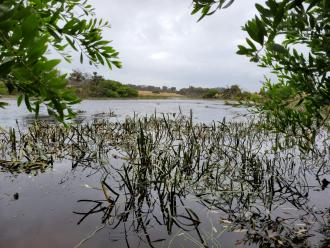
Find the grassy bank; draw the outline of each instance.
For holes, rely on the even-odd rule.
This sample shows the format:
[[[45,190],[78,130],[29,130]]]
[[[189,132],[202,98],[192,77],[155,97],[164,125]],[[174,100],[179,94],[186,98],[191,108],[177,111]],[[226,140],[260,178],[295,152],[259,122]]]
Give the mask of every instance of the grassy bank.
[[[140,91],[142,90],[138,91],[138,97],[141,98],[186,98],[185,96],[177,93],[169,92],[160,92],[144,91]]]
[[[173,98],[186,99],[199,99],[218,100],[222,100],[226,102],[226,104],[235,106],[240,105],[246,105],[246,102],[252,102],[261,96],[255,93],[242,92],[237,86],[221,90],[223,91],[214,89],[190,87],[186,89],[182,89],[178,91],[164,90],[153,90],[139,89],[144,87],[130,85],[126,85],[116,81],[103,79],[98,81],[94,80],[80,82],[71,80],[68,86],[82,99],[124,99],[169,99]],[[0,81],[0,98],[15,98],[20,94],[17,92],[10,93],[4,83]]]

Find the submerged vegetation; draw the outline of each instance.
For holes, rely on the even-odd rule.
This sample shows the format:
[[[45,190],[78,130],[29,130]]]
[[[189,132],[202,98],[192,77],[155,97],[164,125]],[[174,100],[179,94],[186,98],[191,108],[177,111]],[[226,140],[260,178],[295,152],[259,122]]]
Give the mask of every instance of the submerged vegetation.
[[[178,240],[205,247],[220,247],[222,243],[221,238],[223,233],[238,233],[237,242],[246,246],[256,244],[260,247],[310,247],[316,242],[325,248],[329,243],[329,230],[330,212],[326,197],[329,193],[327,177],[330,170],[329,134],[327,130],[320,130],[314,143],[308,143],[298,136],[290,137],[260,129],[260,120],[238,123],[222,121],[209,124],[194,124],[191,117],[179,115],[155,115],[148,117],[136,117],[128,118],[123,122],[110,122],[103,120],[96,120],[89,123],[73,124],[67,128],[61,125],[39,122],[29,126],[27,131],[13,130],[9,132],[0,131],[0,154],[3,159],[0,163],[3,172],[18,173],[44,170],[64,161],[70,161],[72,169],[83,168],[91,170],[91,173],[99,173],[99,189],[104,195],[103,199],[81,199],[77,204],[88,211],[75,211],[78,225],[88,218],[99,218],[103,228],[119,228],[129,248],[130,242],[130,233],[135,233],[147,245],[154,248],[161,244],[173,245]],[[153,236],[150,230],[151,226],[163,230],[159,236]],[[317,202],[321,198],[327,202]]]
[[[128,248],[136,243],[131,239],[134,233],[142,244],[150,247],[163,246],[174,247],[194,244],[200,247],[220,247],[224,243],[223,235],[229,235],[236,245],[266,247],[330,247],[329,175],[330,169],[329,110],[330,98],[329,63],[329,38],[330,2],[323,0],[266,0],[264,5],[256,4],[258,14],[243,26],[248,36],[245,45],[239,45],[237,53],[248,57],[260,66],[270,68],[277,77],[277,83],[266,79],[260,94],[245,93],[236,85],[226,88],[209,88],[190,87],[176,91],[176,87],[151,90],[156,94],[165,91],[186,96],[254,102],[257,114],[253,120],[238,122],[193,123],[192,113],[189,117],[178,114],[127,118],[122,122],[112,122],[100,119],[89,122],[62,124],[77,115],[71,107],[81,100],[77,97],[138,97],[138,87],[106,79],[96,73],[84,79],[79,73],[70,74],[70,80],[76,82],[69,85],[66,76],[59,73],[57,66],[62,60],[50,60],[47,56],[50,45],[69,63],[68,46],[79,53],[81,64],[86,59],[92,65],[121,66],[117,53],[102,36],[103,29],[109,28],[108,22],[94,18],[93,8],[85,1],[28,0],[24,1],[4,0],[0,4],[0,95],[16,94],[18,106],[24,102],[28,110],[38,116],[41,105],[45,105],[49,113],[62,123],[37,122],[22,129],[0,130],[0,170],[2,175],[16,176],[24,174],[35,175],[49,172],[61,165],[71,165],[72,172],[80,169],[98,177],[99,186],[90,188],[102,194],[95,194],[95,198],[80,199],[76,204],[78,210],[73,210],[79,225],[92,218],[101,223],[100,227],[75,247],[89,241],[101,229],[118,229]],[[193,0],[193,14],[201,13],[199,20],[233,4],[234,0]],[[15,201],[21,200],[21,194],[16,193],[12,196]],[[8,103],[0,101],[0,109]]]

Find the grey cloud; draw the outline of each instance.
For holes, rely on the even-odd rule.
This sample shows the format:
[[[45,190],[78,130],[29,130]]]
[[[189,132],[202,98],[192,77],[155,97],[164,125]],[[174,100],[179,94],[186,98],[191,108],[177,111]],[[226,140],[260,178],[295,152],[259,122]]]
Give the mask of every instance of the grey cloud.
[[[120,53],[120,58],[123,63],[123,69],[116,69],[110,72],[106,67],[93,68],[85,64],[80,66],[79,59],[75,58],[72,64],[63,64],[61,70],[68,71],[77,68],[86,72],[97,71],[109,78],[121,81],[125,83],[137,83],[185,87],[189,85],[210,87],[227,86],[233,83],[237,83],[247,90],[259,90],[261,82],[266,71],[249,62],[247,58],[235,54],[237,44],[245,39],[246,36],[240,27],[255,14],[254,4],[261,1],[237,1],[231,8],[224,10],[197,23],[197,16],[191,16],[191,0],[92,0],[88,1],[95,7],[97,17],[109,20],[112,28],[104,32],[105,39],[113,40],[112,44]]]

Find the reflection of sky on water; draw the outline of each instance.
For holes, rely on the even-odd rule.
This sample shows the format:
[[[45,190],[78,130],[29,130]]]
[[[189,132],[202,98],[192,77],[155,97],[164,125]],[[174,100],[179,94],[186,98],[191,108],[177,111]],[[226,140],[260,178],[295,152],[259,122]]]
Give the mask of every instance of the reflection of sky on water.
[[[17,248],[36,247],[47,247],[51,248],[64,247],[73,247],[97,229],[102,226],[101,220],[102,214],[94,214],[85,219],[81,224],[77,225],[81,215],[73,214],[73,212],[88,212],[93,204],[78,201],[83,199],[94,200],[104,200],[104,195],[100,188],[101,175],[88,169],[78,168],[72,172],[70,163],[57,163],[53,170],[37,176],[22,174],[14,177],[1,173],[0,188],[0,247],[13,247]],[[241,238],[242,234],[236,233],[232,234],[228,233],[221,234],[223,228],[218,221],[219,212],[215,211],[210,212],[195,201],[197,199],[192,198],[184,200],[188,207],[197,212],[200,219],[206,220],[199,226],[201,233],[209,233],[213,231],[215,236],[220,234],[223,239],[220,243],[233,245],[237,239]],[[95,234],[83,247],[126,247],[125,234],[122,225],[115,229],[110,225]],[[184,232],[174,225],[172,235],[168,236],[165,226],[159,226],[152,222],[152,226],[148,227],[148,232],[153,241],[159,239],[166,238],[165,242],[154,243],[156,247],[171,243],[173,248],[183,245],[188,248],[193,242],[179,234]],[[144,233],[135,233],[129,219],[127,223],[128,233],[128,241],[132,247],[147,247],[146,243],[138,238]],[[188,227],[193,231],[187,233],[198,240],[192,227]],[[12,195],[19,191],[19,199],[14,201]],[[159,210],[152,213],[161,220],[161,214]],[[184,212],[184,208],[178,206],[178,212]],[[125,202],[121,202],[118,207],[123,207]],[[212,224],[213,229],[209,231]],[[110,205],[105,202],[105,206]],[[114,222],[119,221],[114,218]]]
[[[100,216],[93,216],[77,226],[80,216],[74,215],[72,211],[84,211],[88,205],[76,203],[82,199],[89,199],[100,200],[104,197],[101,191],[87,188],[83,185],[100,187],[100,174],[97,173],[89,177],[90,170],[71,172],[71,163],[56,163],[54,169],[37,176],[21,174],[16,177],[6,174],[1,174],[0,189],[0,218],[1,222],[0,229],[0,247],[24,247],[28,246],[33,247],[72,247],[100,226]],[[247,113],[246,109],[234,108],[225,105],[219,101],[195,100],[85,100],[73,109],[81,111],[77,121],[87,121],[97,118],[102,118],[121,121],[127,116],[137,115],[142,116],[154,114],[171,113],[190,115],[190,109],[193,113],[193,120],[197,122],[210,122],[214,120],[231,119],[240,113]],[[0,109],[0,126],[5,127],[16,127],[16,120],[22,128],[35,120],[34,115],[28,112],[25,106],[17,107],[16,100],[10,99],[6,100],[10,105],[4,109]],[[127,243],[123,238],[123,230],[107,228],[98,232],[95,239],[89,242],[87,246],[102,247],[111,242],[111,247],[123,247]],[[215,218],[218,214],[214,211],[213,215],[191,200],[190,206],[199,209],[199,218],[205,218],[211,215]],[[169,238],[160,227],[149,230],[154,239],[158,237]],[[225,242],[233,243],[242,235],[224,233]],[[173,240],[172,245],[183,244],[182,238],[174,238],[181,231],[176,227],[172,236]],[[130,231],[129,240],[133,245],[140,242],[138,236]],[[53,121],[47,114],[45,109],[41,108],[39,119]],[[210,223],[203,223],[200,228],[207,230]],[[216,220],[215,226],[220,232],[222,228]],[[19,199],[15,201],[12,196],[19,192]],[[109,115],[110,111],[115,113],[115,117]],[[190,240],[186,242],[187,246],[191,244]]]
[[[90,168],[84,168],[82,162],[73,171],[70,160],[58,160],[52,169],[36,176],[23,174],[14,176],[8,173],[0,172],[0,247],[73,247],[100,227],[103,212],[91,214],[78,225],[78,221],[84,216],[76,213],[86,213],[93,208],[93,201],[102,201],[103,206],[108,208],[111,204],[105,198],[101,186],[103,173]],[[214,237],[222,247],[234,247],[237,240],[241,240],[246,233],[244,226],[251,219],[257,220],[257,224],[267,228],[266,222],[276,223],[275,219],[288,219],[288,229],[299,228],[309,221],[315,225],[315,220],[311,216],[325,217],[329,207],[328,188],[322,190],[312,171],[306,170],[306,176],[299,170],[286,171],[288,164],[284,159],[274,172],[264,171],[264,182],[254,190],[248,187],[254,177],[246,177],[245,188],[231,192],[223,185],[240,183],[240,171],[231,170],[223,174],[227,179],[217,185],[214,178],[201,176],[193,188],[186,187],[189,194],[182,196],[182,202],[176,201],[177,215],[184,215],[186,206],[193,210],[201,221],[199,231],[207,238]],[[238,112],[244,112],[244,109],[235,109],[215,101],[185,100],[122,100],[110,101],[101,100],[97,101],[85,101],[79,106],[79,110],[87,111],[81,114],[80,118],[88,120],[95,118],[110,118],[121,121],[128,113],[135,113],[141,116],[153,114],[156,108],[158,113],[178,113],[179,106],[183,114],[189,115],[191,108],[194,113],[194,120],[208,122],[215,120],[230,119]],[[135,233],[131,218],[134,213],[131,208],[127,223],[122,222],[116,229],[111,223],[80,247],[127,247],[126,236],[131,247],[147,247],[147,242],[139,240],[146,237],[143,232]],[[166,233],[166,226],[158,224],[152,216],[147,228],[152,241],[159,239],[167,239],[155,244],[155,247],[191,247],[194,241],[199,242],[197,232],[192,226],[183,226],[191,231],[185,232],[174,225],[171,235]],[[108,160],[110,175],[107,182],[114,191],[121,192],[121,199],[115,203],[118,215],[111,220],[115,224],[121,217],[126,204],[123,191],[127,192],[114,169],[122,170],[124,160]],[[10,107],[12,115],[0,116],[0,120],[8,126],[15,124],[14,115],[20,124],[32,121],[33,116],[17,111],[13,111],[14,107]],[[237,225],[234,232],[224,231],[225,222],[234,222],[235,218],[245,221],[240,229]],[[162,222],[162,213],[158,201],[155,208],[149,214]],[[317,243],[324,238],[320,233],[310,238],[311,243]],[[150,187],[152,200],[158,199],[156,190]],[[109,117],[110,110],[116,113],[117,117]],[[176,218],[184,222],[188,221],[181,216]],[[16,193],[20,194],[18,200],[13,199]],[[147,214],[149,208],[145,207],[143,214]],[[122,227],[127,224],[128,234]],[[245,243],[236,247],[246,247]],[[209,209],[202,204],[208,204]],[[275,172],[277,176],[272,179]],[[327,178],[327,174],[321,178]],[[237,163],[238,168],[242,165]]]
[[[239,114],[246,114],[249,112],[244,108],[238,108],[225,105],[223,102],[214,100],[192,100],[170,99],[164,100],[85,100],[73,108],[76,110],[81,110],[78,119],[81,120],[90,120],[96,118],[98,113],[105,113],[104,117],[101,115],[97,118],[109,118],[106,114],[112,111],[116,114],[116,117],[110,117],[114,120],[122,120],[127,116],[131,116],[135,114],[141,116],[154,114],[156,110],[158,114],[164,113],[177,113],[181,112],[186,115],[190,115],[190,109],[193,113],[193,118],[195,122],[204,122],[208,123],[212,121],[222,121],[224,117],[226,120],[239,119]],[[0,109],[0,125],[3,127],[12,127],[16,126],[16,119],[19,124],[24,126],[26,122],[33,122],[34,118],[34,115],[28,112],[25,106],[17,107],[16,100],[11,99],[5,101],[11,104],[4,109]],[[39,119],[49,119],[44,108],[41,108]]]

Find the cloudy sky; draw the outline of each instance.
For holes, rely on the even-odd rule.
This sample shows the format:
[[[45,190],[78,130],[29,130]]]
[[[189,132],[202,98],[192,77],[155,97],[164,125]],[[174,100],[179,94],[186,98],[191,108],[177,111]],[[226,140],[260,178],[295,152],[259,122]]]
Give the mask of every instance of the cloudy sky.
[[[242,24],[255,15],[254,3],[261,1],[236,1],[229,9],[223,10],[197,23],[197,16],[191,16],[192,0],[88,0],[95,8],[97,17],[108,20],[113,28],[104,32],[105,39],[112,40],[112,44],[116,50],[120,52],[120,58],[123,63],[123,68],[110,71],[103,66],[96,69],[85,64],[80,66],[78,56],[71,65],[63,64],[61,69],[67,72],[76,69],[89,73],[96,71],[108,78],[126,83],[174,86],[178,88],[190,86],[221,87],[228,86],[235,83],[240,85],[243,89],[253,91],[258,90],[267,71],[258,67],[243,56],[235,55],[237,44],[244,42],[245,34],[241,29]]]

